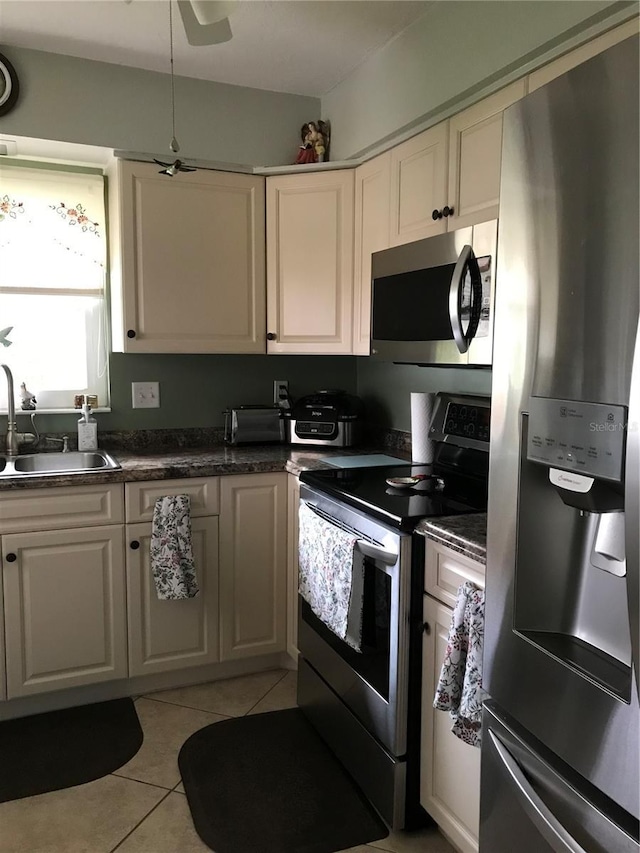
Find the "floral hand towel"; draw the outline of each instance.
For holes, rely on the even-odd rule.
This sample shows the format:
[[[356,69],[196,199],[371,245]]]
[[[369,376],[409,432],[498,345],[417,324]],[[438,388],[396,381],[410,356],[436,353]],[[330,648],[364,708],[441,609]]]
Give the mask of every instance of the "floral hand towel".
[[[477,588],[469,581],[459,587],[448,637],[447,647],[433,703],[436,709],[448,710],[453,721],[452,732],[468,744],[479,747],[481,743],[481,729],[482,703],[487,694],[482,687],[482,665],[484,630],[484,591]]]
[[[192,550],[192,543],[190,509],[190,497],[185,495],[159,497],[155,503],[150,547],[151,565],[158,598],[162,600],[181,600],[194,597],[199,593]]]
[[[356,547],[358,537],[337,527],[320,517],[303,502],[299,510],[299,592],[319,619],[333,632],[357,651],[361,651],[364,568],[364,557]]]

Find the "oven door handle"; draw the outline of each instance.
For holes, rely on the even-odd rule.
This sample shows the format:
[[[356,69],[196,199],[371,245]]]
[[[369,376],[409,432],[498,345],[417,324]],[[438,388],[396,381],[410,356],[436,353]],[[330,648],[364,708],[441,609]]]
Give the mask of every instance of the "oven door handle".
[[[357,540],[355,545],[362,554],[386,565],[391,566],[395,565],[398,559],[398,554],[367,542],[364,540]]]
[[[394,566],[398,560],[398,553],[370,543],[363,539],[357,539],[354,546],[365,556],[389,566]],[[332,522],[316,511],[315,507],[304,500],[305,505],[323,520],[330,524]],[[338,529],[342,529],[338,524],[334,524]]]

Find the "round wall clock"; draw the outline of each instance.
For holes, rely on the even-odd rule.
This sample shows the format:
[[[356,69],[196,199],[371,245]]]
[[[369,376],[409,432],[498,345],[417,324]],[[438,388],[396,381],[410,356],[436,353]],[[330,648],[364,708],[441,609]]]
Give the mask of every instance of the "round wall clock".
[[[14,106],[17,100],[19,91],[19,84],[17,75],[11,63],[0,53],[0,116],[4,115],[10,111]]]

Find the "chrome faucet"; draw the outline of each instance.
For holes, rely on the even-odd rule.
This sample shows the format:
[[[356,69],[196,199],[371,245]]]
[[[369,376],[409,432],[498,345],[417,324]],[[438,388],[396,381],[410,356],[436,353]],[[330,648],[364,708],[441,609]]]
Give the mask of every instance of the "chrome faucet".
[[[5,364],[0,364],[6,373],[7,381],[7,412],[8,420],[6,438],[6,452],[8,456],[17,456],[21,444],[26,443],[30,443],[35,440],[35,435],[28,433],[18,433],[16,427],[15,403],[13,377],[10,368]]]

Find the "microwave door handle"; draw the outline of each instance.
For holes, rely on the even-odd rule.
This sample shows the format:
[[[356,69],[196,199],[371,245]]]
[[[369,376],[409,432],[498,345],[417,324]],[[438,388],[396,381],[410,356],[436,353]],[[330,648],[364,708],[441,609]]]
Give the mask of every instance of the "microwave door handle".
[[[456,263],[452,277],[449,294],[449,312],[454,341],[461,355],[466,353],[478,327],[482,303],[482,285],[480,273],[476,257],[470,245],[464,245]],[[472,289],[471,294],[470,320],[466,335],[463,329],[461,315],[464,277],[467,268],[470,272]]]

